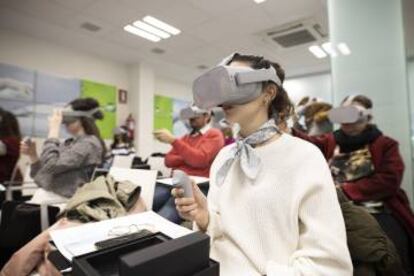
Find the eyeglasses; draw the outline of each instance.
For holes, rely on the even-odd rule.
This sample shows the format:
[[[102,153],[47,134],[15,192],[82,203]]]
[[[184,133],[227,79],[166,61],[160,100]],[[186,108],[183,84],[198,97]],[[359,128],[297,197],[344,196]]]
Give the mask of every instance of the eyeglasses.
[[[109,230],[108,235],[110,237],[118,237],[131,234],[136,233],[143,230],[147,230],[152,232],[156,232],[156,228],[154,225],[150,224],[132,224],[130,225],[126,225],[114,226],[113,228]]]

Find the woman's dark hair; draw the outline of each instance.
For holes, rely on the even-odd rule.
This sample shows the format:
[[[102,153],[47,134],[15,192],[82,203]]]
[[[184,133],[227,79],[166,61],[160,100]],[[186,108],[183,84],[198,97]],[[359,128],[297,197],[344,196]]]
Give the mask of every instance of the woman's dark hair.
[[[283,84],[285,77],[285,73],[282,67],[278,63],[270,61],[265,59],[261,56],[249,55],[244,55],[236,53],[233,57],[229,64],[234,61],[245,62],[249,64],[251,68],[256,69],[270,68],[272,66],[275,70],[277,75],[281,81],[282,85],[278,85],[271,81],[267,81],[263,82],[263,90],[268,85],[276,85],[277,89],[277,94],[271,103],[268,111],[269,117],[273,117],[277,119],[277,123],[286,122],[293,113],[294,109],[294,106],[290,100],[286,90],[284,89]]]
[[[0,138],[5,137],[17,137],[19,140],[21,137],[21,135],[18,121],[15,116],[15,115],[10,112],[0,108]]]
[[[106,154],[106,147],[104,142],[101,137],[100,132],[95,122],[95,119],[101,120],[104,116],[101,110],[98,110],[92,115],[94,119],[85,117],[80,117],[80,121],[83,128],[84,128],[85,134],[89,135],[93,135],[97,137],[101,144],[103,149],[103,153],[102,160],[103,160]],[[80,111],[89,111],[99,107],[99,103],[95,99],[91,98],[78,98],[69,103],[73,110]]]
[[[343,100],[341,104],[342,104],[349,100],[350,97],[353,97],[352,102],[354,102],[358,103],[363,106],[367,109],[372,109],[373,107],[373,103],[371,99],[363,95],[358,95],[354,96],[348,96]]]

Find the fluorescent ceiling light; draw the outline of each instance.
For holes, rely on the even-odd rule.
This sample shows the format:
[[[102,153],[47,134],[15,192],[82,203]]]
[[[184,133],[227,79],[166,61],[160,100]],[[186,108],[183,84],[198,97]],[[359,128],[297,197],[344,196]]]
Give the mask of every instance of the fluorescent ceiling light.
[[[336,57],[337,55],[337,53],[335,49],[333,48],[331,43],[329,42],[327,42],[322,44],[322,47],[325,51],[326,52],[332,57]]]
[[[125,27],[124,25],[124,30],[128,32],[146,39],[155,42],[157,42],[161,40],[161,38],[157,36],[142,30],[135,27],[131,25],[126,25]]]
[[[180,33],[181,31],[178,29],[166,23],[155,18],[151,16],[145,16],[143,19],[143,21],[156,27],[159,29],[160,29],[173,35],[176,35]]]
[[[267,0],[254,0],[254,2],[256,2],[258,4],[265,2]]]
[[[166,32],[163,31],[148,24],[138,20],[133,23],[134,26],[140,29],[148,32],[160,37],[164,39],[169,38],[171,35]]]
[[[316,45],[313,45],[308,48],[311,53],[316,57],[319,58],[323,58],[327,57],[327,55],[322,49],[322,48]]]
[[[349,55],[351,54],[351,50],[350,49],[346,43],[339,43],[337,46],[338,50],[344,55]]]

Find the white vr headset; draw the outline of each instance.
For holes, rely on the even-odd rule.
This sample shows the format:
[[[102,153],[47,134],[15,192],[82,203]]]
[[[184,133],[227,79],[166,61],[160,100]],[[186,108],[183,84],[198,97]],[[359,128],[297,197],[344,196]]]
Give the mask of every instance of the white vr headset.
[[[280,87],[282,83],[276,73],[276,70],[272,67],[265,69],[253,69],[249,67],[238,67],[228,66],[228,64],[233,58],[234,54],[224,59],[218,66],[217,66],[198,77],[193,84],[193,94],[195,106],[206,109],[222,105],[234,105],[247,103],[257,98],[261,94],[262,88],[262,82],[267,81],[272,81]]]
[[[84,117],[94,119],[94,116],[93,116],[96,112],[100,110],[100,108],[99,107],[86,111],[74,110],[70,107],[68,107],[62,110],[62,123],[70,123],[80,118],[80,117]]]
[[[196,106],[191,106],[181,109],[180,114],[180,119],[183,120],[188,120],[194,118],[200,117],[200,116],[205,114],[209,114],[209,111],[204,109],[201,109]]]
[[[372,110],[359,105],[352,105],[353,99],[357,96],[350,96],[344,103],[342,107],[335,108],[329,111],[328,116],[331,122],[340,124],[344,124],[360,122],[365,120],[372,115]]]

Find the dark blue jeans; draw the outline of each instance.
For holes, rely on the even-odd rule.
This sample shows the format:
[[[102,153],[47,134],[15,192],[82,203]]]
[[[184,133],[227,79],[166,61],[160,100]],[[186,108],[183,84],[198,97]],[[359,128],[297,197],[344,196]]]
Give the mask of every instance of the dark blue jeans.
[[[157,213],[168,220],[177,224],[181,224],[183,220],[179,215],[175,205],[174,199],[171,195],[171,187],[164,185],[160,184],[156,184],[154,196],[153,207],[153,211]],[[208,194],[208,190],[209,188],[208,184],[201,184],[199,186],[202,192],[206,195]]]

